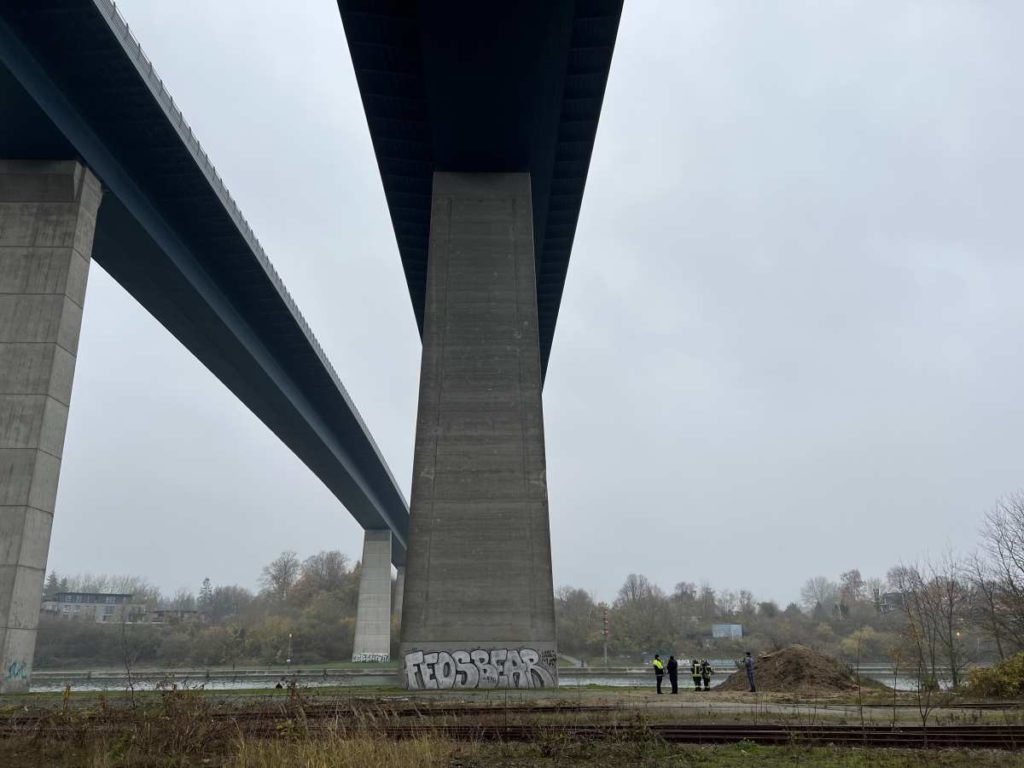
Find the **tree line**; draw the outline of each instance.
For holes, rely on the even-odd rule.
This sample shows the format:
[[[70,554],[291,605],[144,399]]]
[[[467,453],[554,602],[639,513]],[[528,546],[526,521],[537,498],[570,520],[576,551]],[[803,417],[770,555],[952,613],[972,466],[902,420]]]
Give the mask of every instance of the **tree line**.
[[[60,591],[133,593],[133,602],[144,602],[152,609],[160,608],[183,612],[196,611],[195,616],[179,616],[161,624],[139,622],[118,626],[46,616],[41,617],[36,654],[36,667],[44,668],[123,664],[127,650],[131,663],[170,666],[214,666],[244,664],[284,664],[289,657],[307,665],[351,658],[360,573],[360,568],[339,551],[322,551],[301,561],[294,552],[286,551],[262,568],[258,593],[237,585],[213,585],[207,577],[196,592],[182,590],[169,597],[143,579],[135,577],[83,576],[69,578],[53,572],[47,577],[47,595]]]
[[[977,552],[965,558],[948,553],[919,563],[898,563],[883,576],[864,578],[856,567],[831,577],[810,577],[801,589],[799,602],[782,606],[771,600],[759,600],[750,590],[717,590],[709,584],[682,580],[666,591],[639,573],[629,574],[611,602],[602,602],[584,589],[564,585],[555,594],[558,641],[561,652],[600,665],[606,648],[612,663],[636,663],[656,652],[727,657],[799,643],[850,662],[892,662],[932,686],[943,676],[957,686],[970,662],[1002,659],[1024,650],[1024,492],[1000,500],[985,516]],[[195,593],[185,590],[166,597],[142,578],[48,574],[46,591],[129,592],[153,607],[198,611],[196,620],[158,625],[132,624],[133,658],[138,663],[204,666],[240,664],[323,663],[349,660],[352,652],[360,566],[338,551],[323,551],[300,561],[295,552],[285,552],[262,568],[258,593],[236,585],[214,585],[206,578]],[[119,663],[124,652],[115,627],[46,617],[40,627],[37,663],[40,667]],[[741,624],[743,638],[712,638],[713,624]]]

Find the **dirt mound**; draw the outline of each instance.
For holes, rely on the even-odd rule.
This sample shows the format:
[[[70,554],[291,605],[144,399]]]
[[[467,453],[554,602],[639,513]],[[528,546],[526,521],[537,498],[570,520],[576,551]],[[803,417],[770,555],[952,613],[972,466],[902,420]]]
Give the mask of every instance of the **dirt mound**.
[[[762,654],[755,657],[754,669],[755,683],[758,691],[778,692],[824,693],[852,691],[857,689],[857,680],[846,666],[834,659],[801,645],[793,645],[778,651]],[[741,667],[715,689],[726,691],[745,691],[749,689],[745,669]]]

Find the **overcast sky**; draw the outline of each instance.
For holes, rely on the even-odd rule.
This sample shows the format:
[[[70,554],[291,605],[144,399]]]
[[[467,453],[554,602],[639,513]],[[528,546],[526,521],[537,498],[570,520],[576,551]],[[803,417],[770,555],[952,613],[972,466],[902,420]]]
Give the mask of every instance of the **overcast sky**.
[[[641,572],[666,589],[686,579],[789,602],[807,578],[859,567],[866,578],[928,552],[973,548],[981,515],[997,497],[1024,485],[1020,437],[1024,432],[1023,194],[1024,4],[1013,0],[838,1],[626,0],[544,393],[555,580],[610,598],[629,572]],[[120,0],[119,7],[244,212],[354,399],[407,496],[410,487],[420,343],[335,1]],[[362,531],[321,483],[199,363],[95,264],[90,279],[49,566],[61,572],[139,573],[168,591],[210,580],[256,587],[260,567],[285,548],[304,556],[328,547],[360,557]]]

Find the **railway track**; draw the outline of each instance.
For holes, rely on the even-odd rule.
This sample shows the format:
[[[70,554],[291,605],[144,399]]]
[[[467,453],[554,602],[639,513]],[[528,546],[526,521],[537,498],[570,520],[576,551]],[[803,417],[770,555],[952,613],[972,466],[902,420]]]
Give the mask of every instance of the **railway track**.
[[[879,748],[922,748],[1017,749],[1024,747],[1024,725],[920,726],[768,724],[670,723],[624,725],[545,723],[517,724],[400,722],[390,717],[375,722],[353,718],[341,710],[286,712],[255,711],[207,715],[210,728],[222,728],[228,733],[270,738],[302,732],[370,733],[392,739],[433,737],[464,741],[540,741],[557,739],[630,741],[654,739],[676,744],[722,744],[746,741],[764,745],[830,745]],[[60,740],[82,733],[119,733],[131,730],[138,723],[127,717],[102,717],[73,721],[53,714],[39,717],[13,716],[0,722],[0,739],[17,736]],[[471,707],[443,707],[444,713],[461,716],[504,714],[506,709]],[[405,710],[407,716],[427,714]],[[519,708],[536,714],[538,708]],[[568,711],[551,707],[547,711]]]
[[[765,745],[828,745],[881,748],[909,748],[1018,749],[1024,746],[1024,726],[940,726],[923,728],[919,726],[877,727],[853,725],[763,725],[711,724],[703,725],[655,724],[639,726],[545,724],[541,725],[407,725],[387,726],[375,731],[395,739],[434,736],[463,741],[538,741],[554,737],[588,740],[633,740],[652,738],[675,744],[726,744],[744,741]]]
[[[670,724],[650,726],[650,730],[668,742],[708,744],[749,741],[761,744],[832,744],[850,746],[891,747],[940,747],[1017,749],[1024,745],[1024,727],[1003,725],[951,726],[924,727],[907,725],[894,727],[877,725],[769,725],[713,724],[699,726]]]

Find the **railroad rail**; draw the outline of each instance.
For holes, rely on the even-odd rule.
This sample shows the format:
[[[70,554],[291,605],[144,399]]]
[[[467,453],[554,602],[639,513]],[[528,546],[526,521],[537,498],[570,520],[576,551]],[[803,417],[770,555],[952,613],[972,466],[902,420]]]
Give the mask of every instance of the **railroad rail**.
[[[313,734],[322,732],[368,734],[395,739],[433,737],[464,741],[541,741],[552,738],[586,740],[634,740],[653,739],[675,744],[722,744],[746,741],[766,745],[833,745],[881,748],[953,748],[1018,749],[1024,747],[1024,725],[970,725],[940,726],[857,724],[628,723],[581,723],[545,722],[496,724],[485,719],[513,714],[526,716],[595,711],[593,706],[558,705],[497,707],[489,706],[454,706],[374,708],[367,709],[330,705],[297,705],[275,710],[209,711],[193,714],[210,728],[236,735],[240,732],[256,737],[274,738],[300,730]],[[16,712],[0,720],[0,738],[30,735],[35,738],[64,739],[86,732],[125,733],[144,721],[130,711],[111,710],[82,717],[80,712],[69,716],[58,712]],[[440,718],[482,718],[475,722],[451,723]]]
[[[764,745],[828,745],[882,748],[906,748],[1017,749],[1024,747],[1024,727],[1001,725],[977,726],[914,726],[878,727],[854,725],[780,725],[708,724],[704,725],[650,724],[641,726],[619,725],[575,725],[548,724],[480,725],[388,725],[372,731],[383,736],[398,739],[432,736],[461,741],[537,741],[554,737],[584,740],[636,740],[651,738],[675,744],[726,744],[746,741]]]

